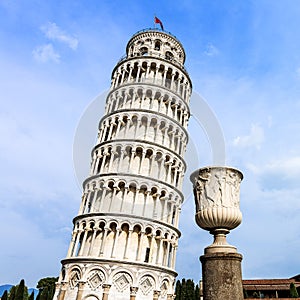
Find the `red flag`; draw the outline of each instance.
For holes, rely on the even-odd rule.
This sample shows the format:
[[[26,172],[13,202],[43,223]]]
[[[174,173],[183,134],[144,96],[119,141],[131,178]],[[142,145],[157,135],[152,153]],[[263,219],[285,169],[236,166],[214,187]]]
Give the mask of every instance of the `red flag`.
[[[160,19],[158,19],[155,15],[154,22],[154,23],[159,24],[160,24],[162,30],[164,30],[163,24],[162,23]]]

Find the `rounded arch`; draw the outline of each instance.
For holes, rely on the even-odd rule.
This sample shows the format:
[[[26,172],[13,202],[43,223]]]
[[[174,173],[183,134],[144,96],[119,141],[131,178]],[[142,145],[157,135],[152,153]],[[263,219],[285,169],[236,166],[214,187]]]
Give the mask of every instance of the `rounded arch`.
[[[112,284],[115,283],[122,278],[123,280],[124,278],[126,283],[126,281],[131,285],[132,285],[134,281],[134,276],[131,270],[123,268],[124,267],[119,267],[113,271],[109,276],[108,281],[108,283]]]
[[[161,228],[157,228],[155,234],[156,237],[162,237],[162,229]]]
[[[143,182],[141,182],[139,186],[140,191],[141,190],[148,191],[149,189],[149,183]]]
[[[121,230],[127,232],[128,234],[130,226],[128,222],[126,221],[120,221],[121,224],[120,225]]]
[[[142,272],[138,279],[139,288],[140,287],[138,292],[145,296],[152,294],[154,290],[157,290],[157,279],[155,275],[151,273],[147,272]]]
[[[106,226],[106,220],[102,219],[101,218],[98,222],[98,228],[102,230],[104,230],[104,229]]]
[[[97,294],[95,293],[90,293],[86,295],[81,299],[86,300],[101,300]]]
[[[152,234],[153,232],[153,227],[149,225],[148,224],[145,228],[145,234],[148,235]]]
[[[169,60],[173,60],[174,58],[174,54],[170,51],[166,51],[165,54],[165,59]]]
[[[72,266],[72,267],[67,274],[67,276],[66,280],[69,281],[70,287],[73,288],[77,287],[79,280],[81,280],[82,276],[82,271],[79,265],[74,265],[76,266]]]
[[[162,43],[160,39],[159,41],[158,39],[154,41],[154,50],[160,51]]]
[[[172,282],[169,277],[164,277],[160,282],[160,289],[162,296],[165,296],[170,293],[173,293],[173,289]]]
[[[166,189],[162,188],[161,191],[160,195],[160,199],[162,199],[166,198],[167,193]]]
[[[93,229],[94,228],[96,223],[94,219],[92,219],[88,220],[87,230],[88,229]]]
[[[80,229],[84,230],[86,227],[86,222],[87,221],[83,220],[80,225],[81,228]]]
[[[116,231],[118,227],[118,221],[116,220],[110,220],[108,224],[109,229],[112,231]]]
[[[139,185],[139,184],[137,180],[133,179],[129,179],[127,183],[127,186],[134,186],[136,189]]]
[[[66,275],[66,270],[64,266],[63,266],[61,270],[61,276],[60,280],[63,281],[65,281]]]
[[[133,232],[137,232],[135,233],[140,234],[142,231],[142,224],[138,223],[136,223],[132,225],[133,227]]]
[[[115,181],[113,179],[109,179],[111,180],[107,181],[106,186],[108,189],[113,189],[115,185]]]
[[[116,181],[116,185],[118,188],[119,189],[124,189],[126,185],[126,180],[124,179],[120,179]]]

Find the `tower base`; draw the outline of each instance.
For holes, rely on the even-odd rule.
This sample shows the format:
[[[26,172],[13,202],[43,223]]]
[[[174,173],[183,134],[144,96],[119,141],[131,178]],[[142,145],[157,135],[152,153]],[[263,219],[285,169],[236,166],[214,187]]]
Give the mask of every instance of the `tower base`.
[[[200,260],[202,264],[203,294],[203,300],[222,300],[226,299],[235,300],[243,300],[243,295],[242,278],[241,267],[242,255],[238,253],[208,253],[200,257]]]

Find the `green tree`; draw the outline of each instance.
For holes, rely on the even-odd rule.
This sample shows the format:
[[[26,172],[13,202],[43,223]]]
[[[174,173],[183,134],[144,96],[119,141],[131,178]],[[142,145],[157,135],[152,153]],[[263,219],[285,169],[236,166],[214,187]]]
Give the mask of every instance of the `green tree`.
[[[58,277],[45,277],[47,278],[43,278],[38,281],[37,288],[39,289],[39,293],[36,300],[52,300],[55,292],[55,285],[58,280]]]
[[[52,300],[55,292],[55,285],[53,285],[49,287],[47,300]]]
[[[37,288],[40,289],[44,289],[42,288],[53,286],[55,287],[55,283],[58,281],[58,277],[47,277],[40,279],[37,284]]]
[[[32,291],[28,298],[28,300],[34,300],[34,291]],[[1,300],[2,300],[2,299],[1,298]]]
[[[15,300],[27,300],[28,298],[28,296],[27,287],[25,287],[25,283],[24,279],[21,279],[21,280],[18,286],[16,286],[16,289]]]
[[[193,280],[189,279],[186,282],[186,298],[183,300],[193,300],[195,295],[195,288]]]
[[[9,300],[15,300],[16,290],[16,286],[12,286],[9,292],[8,299]]]
[[[181,294],[181,290],[182,286],[180,280],[177,280],[175,288],[175,296],[176,294],[175,300],[180,300]]]
[[[36,300],[40,300],[41,292],[41,291],[40,289],[36,298]]]
[[[177,280],[175,288],[175,293],[176,295],[175,300],[199,300],[200,296],[200,292],[199,287],[197,284],[195,287],[194,281],[190,279],[187,279],[187,281],[184,277],[181,281],[179,280]]]
[[[196,284],[195,289],[195,291],[194,296],[195,294],[194,298],[195,300],[199,300],[200,298],[200,290],[198,284]]]
[[[293,298],[298,298],[299,296],[299,295],[296,288],[294,283],[291,283],[290,286],[290,297]]]
[[[186,298],[186,280],[187,279],[183,278],[181,284],[182,288],[181,286],[181,291],[180,300],[185,300]]]
[[[34,292],[33,290],[28,298],[28,300],[34,300]],[[2,300],[2,299],[1,298],[1,300]]]
[[[8,300],[8,294],[7,290],[5,290],[1,298],[1,300]]]
[[[48,299],[48,295],[49,291],[48,287],[44,287],[46,288],[43,288],[40,296],[40,300],[47,300]]]

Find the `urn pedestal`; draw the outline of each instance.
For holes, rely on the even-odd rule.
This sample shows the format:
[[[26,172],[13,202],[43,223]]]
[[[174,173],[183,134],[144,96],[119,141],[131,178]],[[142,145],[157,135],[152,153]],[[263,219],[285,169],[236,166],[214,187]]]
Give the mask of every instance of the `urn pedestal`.
[[[243,177],[242,173],[236,169],[228,167],[206,167],[196,171],[191,175],[191,179],[195,198],[196,210],[195,220],[199,227],[210,232],[214,237],[213,243],[204,250],[204,255],[199,258],[202,264],[203,296],[203,300],[222,300],[226,299],[235,300],[243,300],[242,282],[241,265],[242,255],[238,254],[236,247],[228,244],[226,240],[226,235],[240,224],[242,220],[242,215],[239,206],[240,183]]]

